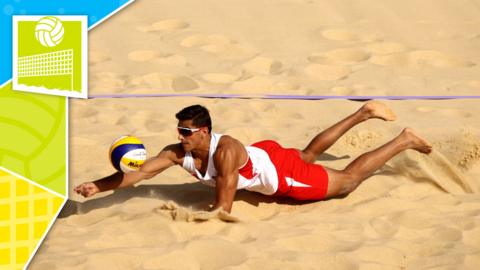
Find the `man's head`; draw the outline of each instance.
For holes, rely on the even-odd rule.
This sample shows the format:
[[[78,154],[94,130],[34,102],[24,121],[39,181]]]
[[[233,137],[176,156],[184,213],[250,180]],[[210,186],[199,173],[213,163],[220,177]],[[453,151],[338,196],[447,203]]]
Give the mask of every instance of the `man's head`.
[[[211,119],[208,110],[204,107],[200,105],[193,105],[183,109],[176,114],[176,118],[179,120],[177,127],[179,133],[178,137],[185,151],[191,151],[200,145],[204,144],[210,137],[210,133],[212,128]]]

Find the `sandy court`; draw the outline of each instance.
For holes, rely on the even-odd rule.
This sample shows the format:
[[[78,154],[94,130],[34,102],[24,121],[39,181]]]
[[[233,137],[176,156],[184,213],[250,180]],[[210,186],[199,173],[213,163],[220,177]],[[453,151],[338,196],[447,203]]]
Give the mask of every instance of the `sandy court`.
[[[420,1],[370,0],[359,3],[342,0],[329,1],[317,0],[301,0],[261,1],[241,0],[226,1],[210,0],[203,1],[187,0],[172,1],[158,0],[139,0],[89,33],[90,94],[135,93],[216,93],[249,95],[270,94],[366,96],[387,95],[478,95],[480,91],[480,1],[436,0]]]
[[[446,101],[386,101],[399,117],[395,122],[385,122],[376,119],[363,123],[351,130],[316,161],[331,168],[341,168],[360,154],[383,144],[407,126],[414,128],[434,145],[434,152],[427,157],[410,150],[393,159],[346,198],[301,204],[241,191],[237,195],[231,214],[241,222],[227,223],[215,218],[202,222],[185,222],[191,215],[211,203],[214,197],[213,189],[202,185],[180,168],[172,168],[136,187],[97,195],[87,201],[71,193],[71,200],[32,262],[31,269],[280,269],[477,269],[480,262],[480,162],[480,129],[478,100],[450,100]],[[264,139],[274,139],[286,146],[303,148],[315,134],[360,107],[362,103],[345,100],[303,101],[248,100],[228,100],[185,98],[144,98],[140,99],[113,99],[71,100],[70,105],[70,190],[75,185],[114,172],[107,158],[109,143],[122,134],[134,134],[143,140],[151,157],[166,144],[176,142],[175,113],[184,106],[199,103],[207,106],[212,113],[214,131],[232,135],[247,144]]]

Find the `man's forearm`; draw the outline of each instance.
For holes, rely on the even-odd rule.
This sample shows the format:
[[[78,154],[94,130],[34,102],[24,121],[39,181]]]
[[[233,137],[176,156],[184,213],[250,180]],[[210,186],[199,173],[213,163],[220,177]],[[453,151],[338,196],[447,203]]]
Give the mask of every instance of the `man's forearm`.
[[[98,188],[100,192],[111,190],[125,186],[125,184],[122,185],[123,180],[124,178],[124,174],[120,172],[116,172],[116,173],[93,182]]]
[[[144,174],[138,171],[134,172],[126,173],[117,172],[111,175],[93,182],[99,189],[101,192],[115,189],[120,188],[128,187],[133,185],[142,180],[145,179]]]

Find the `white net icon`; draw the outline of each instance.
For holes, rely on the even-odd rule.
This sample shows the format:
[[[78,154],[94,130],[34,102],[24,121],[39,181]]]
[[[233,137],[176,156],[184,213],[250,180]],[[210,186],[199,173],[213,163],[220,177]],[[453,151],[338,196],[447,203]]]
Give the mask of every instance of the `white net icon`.
[[[32,55],[28,56],[18,57],[18,78],[26,77],[49,76],[59,76],[66,75],[70,76],[70,89],[68,90],[73,90],[73,49],[63,50],[54,52]]]

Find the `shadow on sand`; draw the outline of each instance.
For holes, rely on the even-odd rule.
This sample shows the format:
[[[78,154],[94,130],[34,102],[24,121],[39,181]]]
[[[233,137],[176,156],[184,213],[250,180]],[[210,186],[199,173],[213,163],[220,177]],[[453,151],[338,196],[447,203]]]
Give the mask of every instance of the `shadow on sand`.
[[[215,190],[198,182],[194,183],[174,184],[144,185],[140,185],[136,187],[132,187],[114,190],[113,193],[103,197],[90,199],[84,202],[80,202],[69,199],[59,215],[59,218],[65,218],[71,215],[81,214],[85,214],[95,209],[105,208],[122,203],[133,198],[151,198],[166,201],[172,200],[180,206],[189,207],[196,209],[207,209],[209,205],[213,203],[215,198]],[[287,198],[268,196],[257,193],[244,190],[238,190],[234,201],[244,201],[253,206],[257,206],[261,203],[270,203],[294,205],[300,205],[312,203],[312,201],[297,201]],[[330,154],[324,153],[316,160],[332,160],[347,159],[351,157],[347,155],[339,157]],[[347,196],[333,198],[328,200],[341,199]],[[391,174],[393,173],[385,170],[385,174]]]

